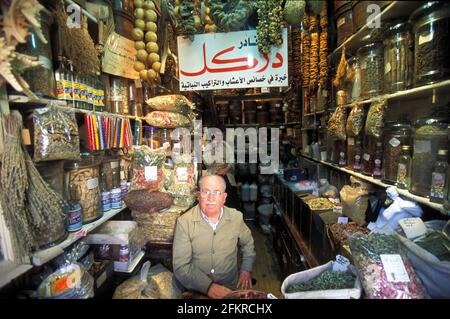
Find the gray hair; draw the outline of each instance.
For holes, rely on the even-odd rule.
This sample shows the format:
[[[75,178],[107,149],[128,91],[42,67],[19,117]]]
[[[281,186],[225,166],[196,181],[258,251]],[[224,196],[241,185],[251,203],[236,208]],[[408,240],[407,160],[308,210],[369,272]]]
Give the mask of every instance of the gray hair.
[[[210,174],[212,175],[206,175],[201,177],[198,184],[199,184],[199,188],[201,188],[203,183],[204,179],[212,177],[215,177],[219,179],[223,187],[223,190],[226,191],[226,184],[225,180],[222,176],[214,174]]]

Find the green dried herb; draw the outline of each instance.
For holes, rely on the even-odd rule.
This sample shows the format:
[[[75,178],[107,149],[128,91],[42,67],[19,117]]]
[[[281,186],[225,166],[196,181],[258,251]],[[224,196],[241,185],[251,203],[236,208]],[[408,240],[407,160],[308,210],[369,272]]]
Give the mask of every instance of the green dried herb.
[[[429,234],[416,240],[415,239],[415,243],[432,254],[436,256],[439,260],[444,261],[450,261],[450,240],[443,232],[437,231]]]
[[[356,277],[351,274],[347,272],[341,272],[325,271],[317,277],[310,281],[298,284],[294,284],[288,287],[287,290],[288,293],[293,293],[307,291],[327,290],[344,289],[349,289],[354,287]]]

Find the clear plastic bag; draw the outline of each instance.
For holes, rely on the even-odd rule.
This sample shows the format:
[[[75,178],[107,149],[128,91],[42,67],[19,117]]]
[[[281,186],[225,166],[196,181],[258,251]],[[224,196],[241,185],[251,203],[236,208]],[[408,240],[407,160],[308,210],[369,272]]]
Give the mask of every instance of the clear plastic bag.
[[[34,161],[66,160],[79,160],[80,157],[79,136],[78,128],[74,112],[67,110],[63,110],[51,104],[50,106],[35,110],[33,114],[34,134]]]
[[[387,103],[385,100],[380,100],[372,103],[367,116],[365,127],[365,131],[366,135],[374,136],[378,138],[382,136],[385,118],[386,113]]]
[[[342,204],[343,208],[343,214],[351,218],[356,223],[361,226],[366,224],[366,213],[368,206],[368,192],[367,185],[359,181],[351,175],[350,180],[353,186],[346,185],[341,189],[340,194]]]
[[[331,116],[328,123],[328,132],[332,135],[341,140],[345,141],[346,139],[346,126],[347,118],[346,111],[345,107],[341,106],[338,106],[335,111]]]
[[[166,111],[177,112],[187,114],[191,112],[193,108],[193,104],[183,95],[165,95],[163,96],[159,96],[148,99],[146,102],[153,110],[162,111]]]
[[[148,124],[155,127],[162,128],[169,128],[186,127],[191,126],[191,122],[188,117],[179,113],[164,111],[153,111],[146,115],[145,119]]]
[[[427,292],[417,275],[413,267],[401,248],[400,243],[395,236],[375,233],[364,235],[361,233],[355,233],[349,237],[349,242],[354,262],[359,274],[366,296],[371,299],[423,299],[429,296]]]
[[[353,137],[359,136],[363,128],[364,124],[364,108],[361,104],[357,103],[353,106],[353,107],[348,117],[346,127],[346,131],[349,136],[355,136]]]
[[[131,189],[134,190],[148,189],[154,191],[158,191],[162,189],[164,181],[163,170],[163,166],[165,159],[165,154],[163,149],[152,149],[145,145],[135,147],[135,152],[133,155],[133,172],[132,176]]]

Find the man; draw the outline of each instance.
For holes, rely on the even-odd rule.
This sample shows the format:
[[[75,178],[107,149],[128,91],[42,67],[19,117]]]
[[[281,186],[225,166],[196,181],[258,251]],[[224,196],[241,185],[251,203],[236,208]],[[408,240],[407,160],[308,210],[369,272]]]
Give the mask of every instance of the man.
[[[254,244],[250,229],[245,225],[241,212],[224,206],[227,197],[225,180],[219,175],[207,175],[200,178],[199,204],[178,218],[175,233],[173,248],[173,264],[174,274],[178,281],[187,289],[200,292],[212,298],[221,298],[232,292],[233,289],[249,289],[252,285],[252,278],[251,274],[255,258]],[[237,260],[238,244],[241,251],[241,265],[239,273]]]

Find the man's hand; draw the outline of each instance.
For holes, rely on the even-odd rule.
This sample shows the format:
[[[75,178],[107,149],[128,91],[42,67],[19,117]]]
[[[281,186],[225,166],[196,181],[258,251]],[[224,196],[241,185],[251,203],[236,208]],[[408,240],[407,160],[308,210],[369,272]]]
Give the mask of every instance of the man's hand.
[[[212,283],[207,292],[208,296],[209,297],[213,299],[219,299],[224,297],[232,292],[233,291],[224,286],[214,283]]]
[[[237,284],[237,288],[240,289],[244,290],[251,289],[252,287],[252,276],[251,272],[243,271],[243,269],[240,273],[240,276]]]

